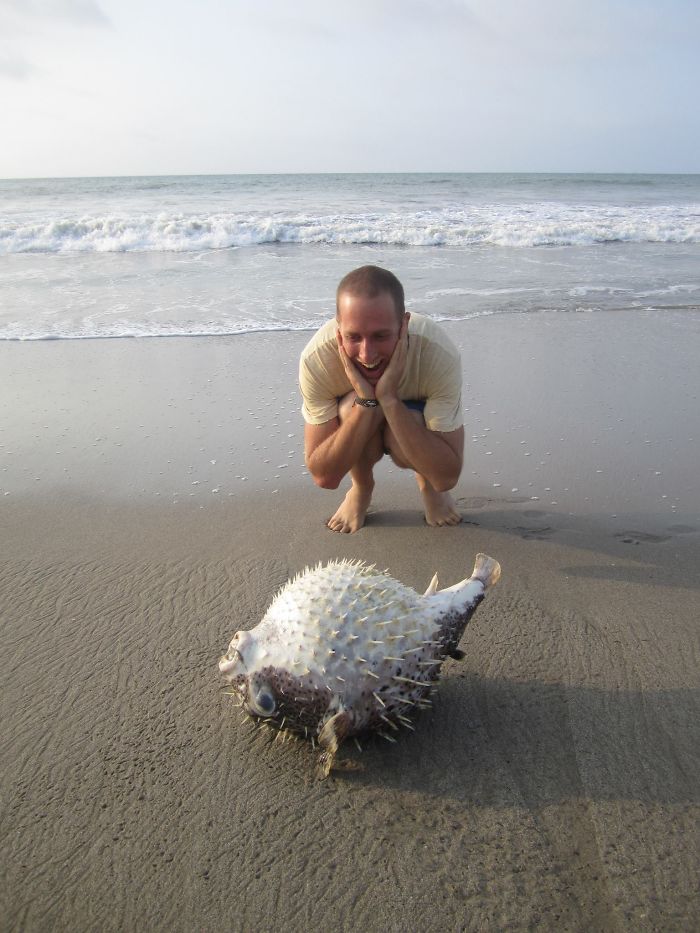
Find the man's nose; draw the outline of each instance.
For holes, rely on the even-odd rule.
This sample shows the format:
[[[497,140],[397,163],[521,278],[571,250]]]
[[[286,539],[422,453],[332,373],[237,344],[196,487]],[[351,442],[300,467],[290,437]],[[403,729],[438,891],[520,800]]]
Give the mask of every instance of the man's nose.
[[[360,347],[360,353],[362,361],[370,363],[373,362],[374,354],[374,346],[372,341],[368,340],[362,340]]]

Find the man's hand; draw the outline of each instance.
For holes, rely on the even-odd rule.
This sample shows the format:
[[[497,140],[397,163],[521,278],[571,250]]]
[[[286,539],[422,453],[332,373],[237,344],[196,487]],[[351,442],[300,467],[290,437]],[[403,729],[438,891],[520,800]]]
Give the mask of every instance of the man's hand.
[[[348,356],[343,346],[341,333],[337,329],[336,337],[340,358],[346,374],[356,395],[361,398],[368,399],[375,399],[375,390],[365,378],[364,378]]]
[[[410,314],[406,313],[402,322],[399,338],[388,365],[378,381],[375,390],[375,396],[381,402],[387,401],[398,398],[398,387],[405,370],[408,351],[408,326]]]

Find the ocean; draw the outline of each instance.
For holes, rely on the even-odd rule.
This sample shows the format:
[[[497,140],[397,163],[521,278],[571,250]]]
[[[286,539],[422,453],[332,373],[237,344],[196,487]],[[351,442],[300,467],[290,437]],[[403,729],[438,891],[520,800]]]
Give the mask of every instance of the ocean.
[[[322,174],[0,180],[0,339],[19,340],[227,335],[261,331],[314,329],[333,314],[335,285],[349,269],[370,262],[391,268],[404,282],[408,307],[439,320],[542,311],[604,313],[626,308],[657,312],[700,309],[700,175],[385,174],[373,175]]]

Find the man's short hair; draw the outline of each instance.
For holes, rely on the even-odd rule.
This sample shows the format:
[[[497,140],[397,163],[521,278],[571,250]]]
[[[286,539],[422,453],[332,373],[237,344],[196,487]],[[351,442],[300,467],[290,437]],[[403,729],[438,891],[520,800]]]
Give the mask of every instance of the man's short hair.
[[[342,294],[347,293],[355,297],[366,298],[374,298],[383,293],[389,293],[392,297],[397,314],[401,322],[405,311],[404,289],[398,278],[388,270],[372,265],[366,265],[349,272],[339,283],[336,294],[336,313],[339,313],[339,301]]]

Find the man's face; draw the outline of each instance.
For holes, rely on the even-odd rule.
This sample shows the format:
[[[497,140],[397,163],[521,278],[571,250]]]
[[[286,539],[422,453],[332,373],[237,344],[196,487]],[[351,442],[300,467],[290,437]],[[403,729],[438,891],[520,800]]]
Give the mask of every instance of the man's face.
[[[392,296],[387,292],[383,292],[373,298],[358,297],[347,293],[342,293],[338,302],[338,328],[344,350],[363,377],[372,385],[376,385],[387,366],[397,343],[400,331],[400,324]]]

